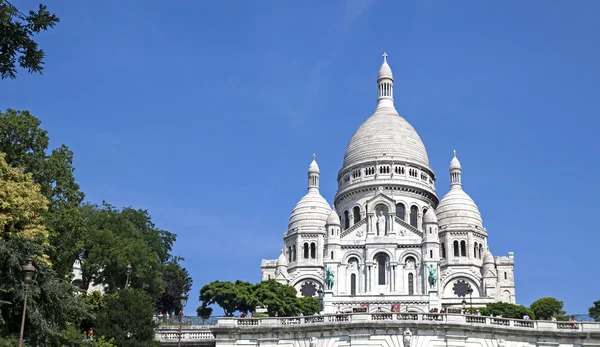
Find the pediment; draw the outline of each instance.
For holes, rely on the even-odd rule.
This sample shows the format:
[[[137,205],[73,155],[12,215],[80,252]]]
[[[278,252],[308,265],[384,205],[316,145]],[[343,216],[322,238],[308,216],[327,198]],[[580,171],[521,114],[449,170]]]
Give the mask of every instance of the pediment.
[[[491,277],[496,278],[497,276],[497,274],[492,270],[494,269],[487,269],[489,270],[485,272],[483,277],[485,278],[487,277]]]
[[[367,211],[368,212],[373,212],[373,210],[378,203],[383,203],[388,207],[391,212],[395,206],[395,200],[394,200],[385,194],[384,195],[383,191],[379,191],[374,197],[366,201]]]
[[[366,233],[367,225],[366,223],[367,219],[363,219],[349,228],[343,231],[340,236],[341,239],[349,238],[351,239],[355,238],[356,239],[361,239],[365,237]]]

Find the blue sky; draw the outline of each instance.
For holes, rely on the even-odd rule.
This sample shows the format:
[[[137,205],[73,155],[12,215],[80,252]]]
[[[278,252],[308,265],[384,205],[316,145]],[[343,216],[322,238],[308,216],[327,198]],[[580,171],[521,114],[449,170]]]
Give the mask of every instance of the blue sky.
[[[600,24],[597,20],[599,1],[558,2],[536,1],[304,1],[46,1],[48,6],[61,17],[61,24],[38,38],[47,55],[44,76],[20,74],[18,79],[0,81],[0,108],[28,109],[44,123],[54,146],[64,143],[75,152],[76,176],[89,201],[148,209],[157,225],[180,235],[174,251],[184,257],[195,282],[185,313],[194,314],[200,286],[214,280],[260,280],[260,259],[278,257],[291,210],[306,190],[306,171],[314,151],[320,166],[322,195],[331,202],[336,190],[335,181],[347,143],[355,130],[374,110],[376,99],[376,75],[385,50],[394,73],[396,108],[417,130],[426,145],[436,178],[440,198],[449,190],[448,165],[455,148],[463,166],[463,186],[479,206],[489,234],[489,245],[494,256],[514,251],[518,302],[527,305],[539,297],[554,296],[564,301],[568,313],[585,313],[598,296],[599,190],[597,179],[600,155],[597,142],[600,76]],[[34,7],[37,1],[18,1],[23,8]]]

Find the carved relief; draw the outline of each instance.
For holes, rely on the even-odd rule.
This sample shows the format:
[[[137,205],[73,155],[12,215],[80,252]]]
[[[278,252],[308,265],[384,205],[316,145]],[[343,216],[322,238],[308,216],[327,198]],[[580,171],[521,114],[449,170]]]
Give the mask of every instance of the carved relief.
[[[404,347],[411,347],[412,337],[412,333],[410,329],[409,328],[405,328],[403,333],[403,337]]]

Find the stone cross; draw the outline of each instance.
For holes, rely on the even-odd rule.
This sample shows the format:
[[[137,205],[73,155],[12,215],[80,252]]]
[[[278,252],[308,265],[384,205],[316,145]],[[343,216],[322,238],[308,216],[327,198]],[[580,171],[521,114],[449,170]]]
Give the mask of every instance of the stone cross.
[[[387,59],[388,55],[385,51],[382,56],[383,56],[384,60],[384,62],[387,62]]]

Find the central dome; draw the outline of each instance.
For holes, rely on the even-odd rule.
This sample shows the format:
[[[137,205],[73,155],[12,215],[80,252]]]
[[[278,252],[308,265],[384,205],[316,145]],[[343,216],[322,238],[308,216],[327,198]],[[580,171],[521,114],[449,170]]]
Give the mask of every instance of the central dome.
[[[346,149],[342,171],[349,169],[356,165],[379,160],[390,160],[414,164],[431,170],[426,149],[420,137],[413,127],[395,110],[393,99],[393,87],[394,81],[392,71],[386,60],[387,54],[384,53],[384,60],[379,70],[377,79],[378,89],[378,103],[374,114],[365,121],[356,131],[352,137]]]
[[[365,162],[386,158],[400,161],[411,162],[429,168],[429,162],[426,149],[420,137],[413,127],[403,118],[401,117],[393,107],[378,107],[373,115],[366,120],[357,130],[352,137],[346,149],[344,159],[343,167],[346,168]]]

